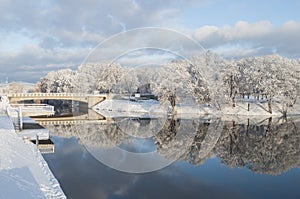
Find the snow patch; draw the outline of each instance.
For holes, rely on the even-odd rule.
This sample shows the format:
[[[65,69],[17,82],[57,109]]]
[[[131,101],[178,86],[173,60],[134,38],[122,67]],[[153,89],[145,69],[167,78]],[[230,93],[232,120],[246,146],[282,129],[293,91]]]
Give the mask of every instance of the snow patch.
[[[58,182],[53,175],[43,157],[34,144],[30,143],[25,143],[22,139],[18,137],[14,130],[13,124],[7,116],[0,112],[0,146],[1,150],[0,157],[0,198],[66,198]]]

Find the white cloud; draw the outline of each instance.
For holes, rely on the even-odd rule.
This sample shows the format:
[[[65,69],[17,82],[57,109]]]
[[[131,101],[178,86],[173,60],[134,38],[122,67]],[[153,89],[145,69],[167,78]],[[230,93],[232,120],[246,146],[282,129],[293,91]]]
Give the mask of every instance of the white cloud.
[[[1,72],[0,79],[4,76],[8,76],[12,79],[17,78],[37,80],[35,76],[32,75],[32,71],[36,72],[49,70],[47,66],[60,66],[79,65],[84,58],[92,48],[109,36],[123,31],[127,29],[149,26],[171,26],[178,23],[179,18],[177,2],[185,3],[180,0],[174,1],[159,1],[119,0],[78,0],[74,1],[70,0],[58,1],[47,0],[43,1],[27,0],[29,1],[7,0],[0,0],[0,36],[1,57],[0,64]]]
[[[300,39],[300,23],[294,21],[290,21],[278,27],[274,27],[270,21],[260,21],[253,23],[251,23],[240,21],[233,26],[215,27],[217,26],[204,26],[195,31],[194,38],[200,42],[204,47],[214,49],[221,53],[223,55],[237,57],[248,56],[262,54],[271,54],[275,52],[290,57],[300,57],[300,46],[296,44]]]
[[[2,52],[0,55],[0,64],[1,68],[0,77],[0,82],[7,77],[11,80],[26,81],[33,82],[39,80],[40,77],[46,74],[51,71],[66,68],[71,68],[75,69],[82,61],[87,55],[89,51],[85,49],[68,49],[60,48],[55,50],[46,50],[37,45],[25,45],[20,51],[14,52]]]
[[[173,28],[190,34],[206,48],[214,50],[226,56],[246,56],[260,54],[269,54],[275,52],[292,57],[300,57],[300,48],[297,44],[300,36],[300,23],[291,20],[279,27],[274,27],[270,21],[260,21],[252,23],[241,21],[232,26],[217,27],[212,25],[201,27],[195,31],[191,30],[184,26],[186,22],[180,17],[183,12],[197,5],[205,5],[218,0],[154,0],[150,1],[144,0],[66,0],[62,1],[54,0],[37,1],[33,0],[24,1],[14,0],[0,0],[0,48],[0,78],[8,76],[12,79],[21,78],[34,81],[38,79],[38,72],[42,75],[53,67],[72,67],[81,63],[93,47],[112,35],[130,29],[142,27],[162,27]],[[186,52],[193,48],[184,44],[178,46],[175,40],[173,46],[167,46],[169,42],[163,34],[154,35],[152,44],[156,46],[160,45],[179,53]],[[135,41],[135,38],[128,38],[122,45]],[[141,38],[143,42],[150,40]]]
[[[223,36],[225,40],[240,39],[250,39],[260,37],[265,35],[271,32],[272,28],[272,24],[270,22],[266,21],[262,21],[254,23],[250,23],[242,21],[238,21],[234,27],[225,27],[223,30],[222,28],[220,33],[222,37]]]
[[[200,41],[204,41],[210,37],[218,32],[219,28],[215,26],[209,26],[207,25],[202,27],[197,30],[196,30],[195,34],[195,38]]]
[[[239,40],[248,40],[258,38],[266,35],[272,32],[272,25],[270,22],[266,21],[262,21],[254,23],[249,23],[244,21],[240,21],[235,24],[235,26],[225,26],[220,28],[215,26],[204,26],[195,31],[195,38],[199,41],[205,42],[207,40],[213,40],[221,42],[227,42]]]

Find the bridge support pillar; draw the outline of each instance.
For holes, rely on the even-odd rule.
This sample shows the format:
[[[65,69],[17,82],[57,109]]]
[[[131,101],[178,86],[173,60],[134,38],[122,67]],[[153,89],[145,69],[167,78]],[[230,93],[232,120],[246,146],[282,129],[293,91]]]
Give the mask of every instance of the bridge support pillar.
[[[88,109],[88,119],[91,120],[104,120],[107,119],[103,116],[99,114],[93,110],[92,109]]]
[[[106,98],[107,97],[99,96],[88,96],[87,99],[88,103],[88,107],[89,109],[101,102],[105,100]]]

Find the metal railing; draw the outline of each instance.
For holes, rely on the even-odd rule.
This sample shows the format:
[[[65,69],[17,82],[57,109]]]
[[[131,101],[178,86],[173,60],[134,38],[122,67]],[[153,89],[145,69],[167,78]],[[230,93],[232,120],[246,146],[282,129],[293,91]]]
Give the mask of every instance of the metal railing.
[[[37,111],[41,111],[54,112],[54,106],[53,106],[46,104],[11,104],[9,105],[13,108],[16,108],[18,111],[20,106],[21,107],[23,112],[24,112],[31,111],[29,112]]]
[[[31,114],[32,115],[33,113],[37,113],[40,115],[54,115],[55,111],[54,110],[54,106],[52,106],[45,104],[8,104],[7,108],[6,109],[7,114],[11,119],[14,124],[15,128],[18,128],[18,130],[22,130],[23,128],[23,115]]]

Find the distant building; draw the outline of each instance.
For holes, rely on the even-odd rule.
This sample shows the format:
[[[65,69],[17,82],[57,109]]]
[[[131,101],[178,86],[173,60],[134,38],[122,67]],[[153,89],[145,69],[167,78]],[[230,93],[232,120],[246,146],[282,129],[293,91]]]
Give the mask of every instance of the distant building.
[[[151,90],[151,86],[149,82],[148,84],[143,85],[138,88],[136,94],[135,93],[136,98],[144,100],[150,99],[154,99],[157,100],[157,96],[153,95]]]

